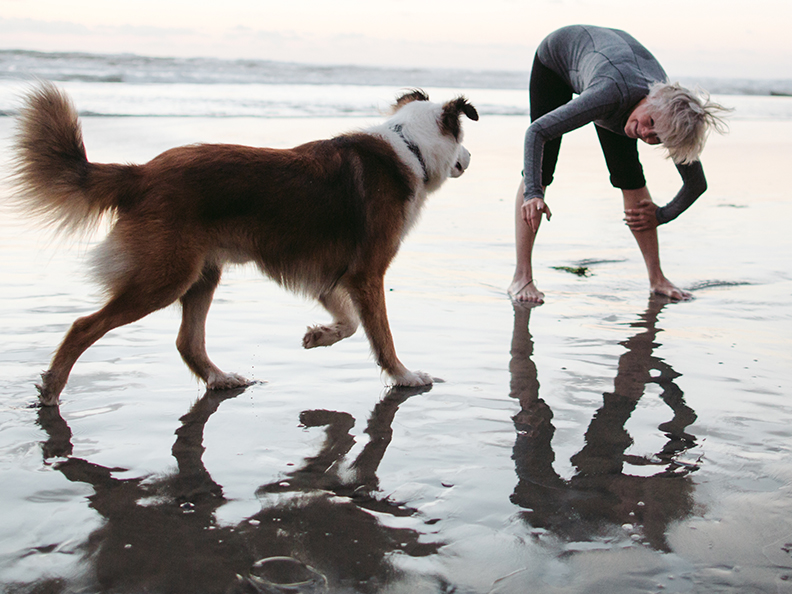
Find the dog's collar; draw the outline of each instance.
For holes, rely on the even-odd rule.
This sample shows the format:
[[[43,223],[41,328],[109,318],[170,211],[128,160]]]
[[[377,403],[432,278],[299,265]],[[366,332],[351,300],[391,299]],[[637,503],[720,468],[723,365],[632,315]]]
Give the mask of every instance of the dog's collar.
[[[424,183],[429,182],[429,175],[423,158],[419,148],[416,144],[406,138],[402,129],[403,128],[402,124],[392,124],[391,129],[398,134],[409,150],[413,153],[420,163],[424,175],[423,178]]]

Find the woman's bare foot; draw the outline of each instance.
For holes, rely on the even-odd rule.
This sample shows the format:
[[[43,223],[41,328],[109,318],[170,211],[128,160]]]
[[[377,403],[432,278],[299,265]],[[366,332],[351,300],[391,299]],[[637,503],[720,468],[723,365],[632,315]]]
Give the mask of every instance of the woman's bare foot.
[[[663,278],[655,283],[651,283],[651,289],[653,293],[666,296],[673,300],[684,301],[692,299],[692,294],[677,287],[666,278]]]
[[[526,280],[521,278],[519,279],[515,278],[507,290],[508,294],[513,301],[539,304],[544,303],[544,295],[536,286],[532,279]]]

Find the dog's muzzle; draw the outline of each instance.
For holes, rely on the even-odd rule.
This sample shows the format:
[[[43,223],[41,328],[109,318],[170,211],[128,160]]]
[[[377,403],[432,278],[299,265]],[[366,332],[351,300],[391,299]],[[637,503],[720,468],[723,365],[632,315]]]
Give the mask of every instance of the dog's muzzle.
[[[456,178],[463,174],[470,164],[471,156],[469,152],[464,146],[460,146],[457,160],[450,173],[450,177]]]

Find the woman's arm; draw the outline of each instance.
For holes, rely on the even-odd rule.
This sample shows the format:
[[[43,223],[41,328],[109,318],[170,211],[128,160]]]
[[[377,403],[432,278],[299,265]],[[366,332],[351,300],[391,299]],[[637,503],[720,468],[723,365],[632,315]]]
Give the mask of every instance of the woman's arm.
[[[707,188],[707,183],[700,161],[695,161],[689,164],[676,166],[683,181],[683,186],[674,198],[669,203],[662,207],[657,208],[656,216],[658,224],[662,224],[672,221],[693,204],[699,196],[703,194]]]
[[[529,226],[533,233],[537,233],[541,220],[542,214],[545,214],[548,221],[552,218],[552,214],[549,208],[545,203],[542,197],[536,197],[529,199],[524,199],[521,209],[521,215],[524,222]]]
[[[529,127],[525,135],[524,152],[524,163],[525,199],[544,198],[544,190],[542,186],[542,155],[545,142],[561,136],[565,133],[581,127],[593,121],[606,118],[619,108],[621,97],[617,87],[604,80],[587,89],[571,101],[536,119]]]
[[[708,188],[700,161],[696,161],[689,164],[676,166],[683,180],[683,186],[674,198],[669,203],[662,207],[658,207],[650,200],[643,200],[633,208],[625,210],[625,221],[632,231],[641,231],[657,227],[659,225],[672,221],[693,204],[698,197]]]

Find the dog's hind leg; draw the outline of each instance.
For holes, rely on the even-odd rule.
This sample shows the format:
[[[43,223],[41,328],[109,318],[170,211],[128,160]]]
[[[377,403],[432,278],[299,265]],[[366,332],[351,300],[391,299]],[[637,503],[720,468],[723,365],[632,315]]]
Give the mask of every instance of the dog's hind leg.
[[[200,278],[181,296],[182,314],[182,321],[176,342],[178,351],[189,368],[206,383],[208,389],[227,389],[251,385],[249,380],[235,374],[227,374],[222,371],[209,359],[205,345],[205,328],[206,320],[215,290],[220,281],[221,271],[216,265],[206,265],[203,270]]]
[[[396,354],[387,316],[385,298],[383,276],[354,279],[347,283],[350,295],[357,308],[363,326],[365,330],[377,361],[383,370],[391,379],[395,385],[406,386],[419,386],[433,384],[432,376],[420,371],[410,371],[401,363]]]
[[[329,346],[354,334],[359,324],[359,320],[353,306],[349,295],[346,290],[336,287],[330,292],[320,297],[319,301],[333,317],[333,323],[329,325],[317,325],[308,328],[303,340],[303,346],[307,349],[322,346]]]
[[[116,295],[101,309],[93,314],[79,319],[74,322],[57,351],[47,372],[42,375],[42,383],[38,386],[42,405],[55,406],[59,401],[59,396],[67,381],[72,368],[81,354],[110,330],[136,321],[176,300],[183,289],[175,283],[170,283],[155,292],[145,291],[138,286],[128,287]]]

